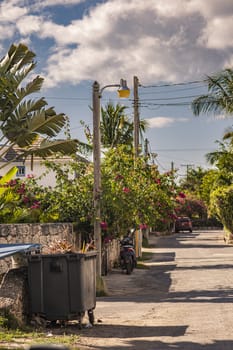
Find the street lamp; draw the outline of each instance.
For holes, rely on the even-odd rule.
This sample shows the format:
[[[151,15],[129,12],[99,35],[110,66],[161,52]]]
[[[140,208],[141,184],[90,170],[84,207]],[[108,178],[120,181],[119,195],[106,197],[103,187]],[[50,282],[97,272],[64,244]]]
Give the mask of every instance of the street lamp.
[[[97,276],[101,276],[101,228],[100,224],[101,214],[101,204],[100,206],[101,198],[101,156],[100,147],[101,143],[100,124],[100,98],[101,100],[103,90],[110,87],[118,87],[118,96],[121,98],[128,98],[130,94],[130,90],[127,86],[126,80],[121,79],[120,84],[116,84],[106,85],[102,89],[96,80],[93,84],[92,96],[93,106],[93,153],[94,175],[94,186],[93,190],[94,212],[94,239],[97,252],[96,270]]]

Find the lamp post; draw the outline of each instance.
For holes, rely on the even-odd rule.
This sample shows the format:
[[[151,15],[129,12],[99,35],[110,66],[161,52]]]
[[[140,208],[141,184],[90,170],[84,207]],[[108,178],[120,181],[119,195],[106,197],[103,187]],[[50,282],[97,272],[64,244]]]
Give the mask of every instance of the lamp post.
[[[93,202],[94,208],[94,239],[97,252],[96,270],[97,276],[101,277],[101,228],[100,224],[101,216],[101,144],[100,121],[100,98],[101,100],[103,90],[110,87],[118,87],[118,96],[121,98],[129,98],[130,91],[127,85],[126,80],[121,79],[119,84],[105,85],[102,89],[96,80],[93,84],[92,96],[93,108],[93,153],[94,175]]]

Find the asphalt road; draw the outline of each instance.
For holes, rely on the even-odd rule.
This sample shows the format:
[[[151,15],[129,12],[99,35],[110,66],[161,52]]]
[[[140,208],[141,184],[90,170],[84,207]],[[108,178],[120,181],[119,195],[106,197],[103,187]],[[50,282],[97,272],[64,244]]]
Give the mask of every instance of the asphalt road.
[[[117,269],[104,278],[109,292],[109,297],[98,298],[95,313],[97,325],[90,329],[83,329],[81,333],[80,344],[86,345],[88,349],[113,349],[180,350],[233,350],[233,246],[228,246],[224,243],[222,231],[209,231],[191,233],[181,233],[166,237],[150,237],[151,247],[143,250],[151,253],[151,259],[146,261],[149,270],[136,269],[130,277]]]

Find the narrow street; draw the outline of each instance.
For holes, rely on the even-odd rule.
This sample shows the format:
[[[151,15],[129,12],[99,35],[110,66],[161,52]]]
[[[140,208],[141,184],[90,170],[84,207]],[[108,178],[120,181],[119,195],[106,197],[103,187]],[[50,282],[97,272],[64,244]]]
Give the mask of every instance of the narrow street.
[[[189,350],[220,350],[233,349],[233,246],[225,245],[222,231],[197,231],[192,233],[181,233],[166,237],[150,236],[150,248],[144,249],[145,252],[151,253],[151,259],[144,261],[149,269],[137,269],[129,276],[122,274],[120,270],[115,270],[105,278],[109,293],[108,297],[98,298],[95,312],[96,324],[92,329],[82,329],[80,344],[90,349],[131,349],[164,350],[168,349]]]

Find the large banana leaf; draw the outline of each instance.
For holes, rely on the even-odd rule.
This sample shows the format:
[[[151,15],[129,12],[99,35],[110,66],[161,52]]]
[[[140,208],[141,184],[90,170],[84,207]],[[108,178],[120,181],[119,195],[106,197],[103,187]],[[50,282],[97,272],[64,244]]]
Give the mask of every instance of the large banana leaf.
[[[0,196],[2,196],[7,189],[8,188],[3,186],[12,179],[16,174],[18,170],[18,168],[16,167],[12,167],[0,180]]]
[[[79,148],[79,141],[77,140],[71,139],[73,140],[57,140],[53,141],[49,140],[43,140],[41,143],[39,147],[31,147],[31,148],[27,150],[23,150],[23,156],[27,157],[29,155],[33,154],[42,158],[44,158],[55,154],[56,153],[60,153],[63,155],[71,155],[77,153],[77,152]]]

